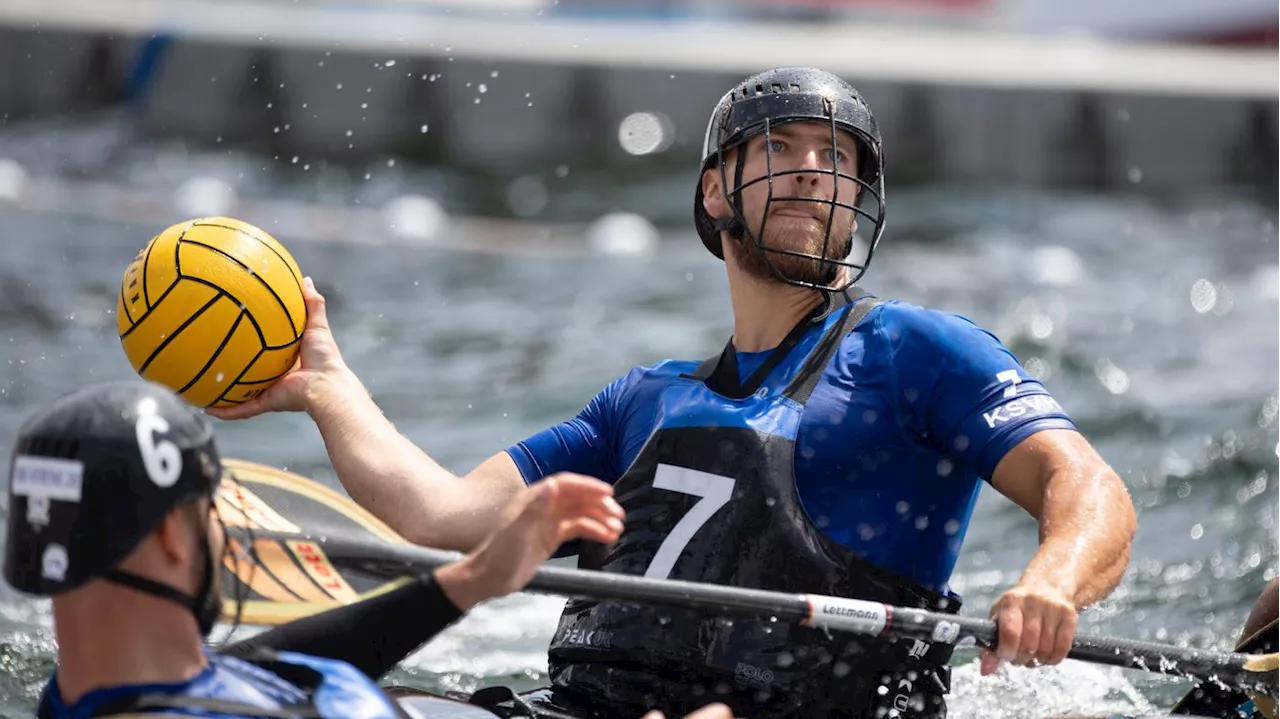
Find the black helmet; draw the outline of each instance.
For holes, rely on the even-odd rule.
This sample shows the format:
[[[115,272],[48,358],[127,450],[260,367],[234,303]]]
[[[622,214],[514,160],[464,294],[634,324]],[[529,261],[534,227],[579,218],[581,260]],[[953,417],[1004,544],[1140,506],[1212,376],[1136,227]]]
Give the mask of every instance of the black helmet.
[[[99,577],[178,601],[197,611],[210,612],[212,557],[206,557],[206,576],[202,596],[192,598],[158,583],[115,569],[173,508],[200,497],[212,497],[222,474],[211,425],[201,413],[161,385],[140,379],[95,384],[62,397],[27,421],[19,433],[10,466],[8,529],[4,563],[4,577],[16,590],[46,597],[71,590]]]
[[[726,230],[736,238],[750,237],[767,261],[771,253],[787,254],[822,261],[827,270],[827,284],[814,284],[787,278],[769,261],[779,279],[795,285],[839,292],[856,282],[866,270],[883,230],[885,212],[882,145],[878,125],[858,90],[831,73],[812,68],[777,68],[749,77],[725,94],[714,108],[706,131],[694,203],[695,226],[705,246],[717,257],[723,259],[720,230]],[[856,178],[838,171],[834,163],[830,171],[835,177],[853,180],[861,187],[857,200],[851,203],[837,196],[830,200],[773,196],[773,178],[812,170],[769,171],[766,175],[743,182],[742,173],[746,152],[738,153],[733,181],[728,180],[724,154],[779,125],[799,121],[829,123],[832,140],[834,146],[837,131],[848,131],[859,145],[859,157]],[[806,200],[830,205],[827,233],[837,207],[847,208],[874,224],[870,234],[865,260],[859,263],[844,259],[829,259],[817,255],[765,247],[762,238],[751,237],[741,207],[741,191],[746,187],[761,181],[769,182],[769,201]],[[702,174],[711,167],[719,167],[726,199],[734,210],[729,220],[715,220],[703,209]],[[849,280],[840,287],[831,286],[840,265],[851,269]],[[852,247],[852,238],[836,238]],[[826,237],[823,252],[831,239]]]

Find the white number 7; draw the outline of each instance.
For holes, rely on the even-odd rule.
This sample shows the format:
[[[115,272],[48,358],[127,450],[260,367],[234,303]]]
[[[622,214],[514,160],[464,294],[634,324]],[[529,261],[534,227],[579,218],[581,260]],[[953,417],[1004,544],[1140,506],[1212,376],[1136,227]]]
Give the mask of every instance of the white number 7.
[[[678,558],[700,528],[722,507],[731,499],[735,483],[735,479],[691,469],[659,464],[655,472],[654,488],[679,492],[702,497],[675,525],[659,547],[645,573],[644,577],[664,579],[668,578]]]
[[[1003,394],[1003,398],[1010,398],[1015,396],[1017,391],[1017,386],[1020,382],[1020,375],[1016,369],[1011,369],[997,373],[996,379],[1001,382],[1007,382],[1011,385],[1006,387]]]

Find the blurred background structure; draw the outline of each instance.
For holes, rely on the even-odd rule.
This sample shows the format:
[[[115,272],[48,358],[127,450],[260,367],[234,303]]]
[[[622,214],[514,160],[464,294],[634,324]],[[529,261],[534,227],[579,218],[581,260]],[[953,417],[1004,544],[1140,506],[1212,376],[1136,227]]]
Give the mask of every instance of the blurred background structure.
[[[957,312],[992,330],[1050,390],[1131,488],[1141,523],[1129,572],[1114,596],[1083,614],[1081,630],[1225,649],[1279,558],[1280,258],[1277,239],[1278,8],[1274,0],[223,0],[0,0],[0,445],[36,406],[86,381],[132,375],[116,336],[114,302],[126,264],[159,229],[200,215],[227,214],[261,226],[284,242],[324,294],[345,357],[399,428],[445,466],[463,473],[494,452],[576,412],[607,383],[636,365],[718,352],[731,330],[723,267],[697,241],[690,215],[701,138],[711,108],[733,82],[772,65],[818,65],[862,89],[886,137],[888,230],[863,285],[876,294]],[[971,652],[956,659],[954,715],[1002,719],[1073,714],[1162,713],[1186,683],[1080,664],[980,678]],[[498,680],[523,689],[545,681],[546,646],[561,602],[522,595],[480,609],[404,666],[394,679],[430,688],[469,689]],[[1036,525],[1019,508],[984,489],[953,580],[969,614],[985,617],[993,599],[1015,582],[1037,543]],[[54,656],[47,606],[0,587],[0,716],[28,716]],[[282,415],[217,426],[225,455],[286,467],[337,486],[320,439],[306,416]]]
[[[1276,151],[1276,5],[1268,0],[789,0],[399,0],[334,4],[312,0],[117,0],[5,0],[0,9],[0,110],[8,124],[113,110],[128,116],[130,134],[225,148],[251,148],[300,165],[357,164],[391,156],[444,164],[510,182],[534,169],[609,167],[641,174],[686,167],[696,153],[708,109],[732,81],[765,67],[790,64],[820,66],[840,73],[864,91],[883,128],[895,182],[942,180],[1014,182],[1103,188],[1141,183],[1156,188],[1200,182],[1276,186]],[[483,215],[529,217],[542,208],[533,182],[468,209]]]

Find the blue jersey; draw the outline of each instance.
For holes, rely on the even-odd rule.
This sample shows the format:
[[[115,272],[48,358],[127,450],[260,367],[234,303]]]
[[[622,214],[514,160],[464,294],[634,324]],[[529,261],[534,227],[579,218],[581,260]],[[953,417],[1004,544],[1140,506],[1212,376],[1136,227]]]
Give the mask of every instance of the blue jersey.
[[[170,696],[197,699],[213,699],[260,709],[283,709],[314,704],[323,716],[350,719],[390,719],[396,715],[392,704],[371,680],[350,665],[342,662],[285,652],[276,653],[279,660],[314,670],[322,679],[312,695],[268,670],[235,657],[207,652],[208,664],[199,674],[183,682],[152,684],[135,684],[91,690],[69,705],[65,703],[59,690],[56,672],[45,687],[38,712],[40,719],[88,719],[106,707],[147,695]],[[163,709],[162,713],[171,716],[177,714],[220,719],[235,719],[245,715],[196,707]]]
[[[1062,408],[996,337],[963,317],[890,300],[872,309],[843,341],[838,353],[826,368],[803,413],[797,437],[795,476],[800,500],[816,527],[866,560],[940,591],[946,590],[983,480],[989,480],[1002,457],[1023,439],[1044,428],[1076,429]],[[659,396],[673,379],[696,368],[697,362],[668,360],[649,367],[638,367],[608,385],[574,418],[529,437],[508,449],[527,483],[564,470],[615,482],[626,471],[651,433]],[[738,352],[739,377],[748,377],[768,354]],[[765,382],[766,386],[784,386],[798,362],[782,362]]]

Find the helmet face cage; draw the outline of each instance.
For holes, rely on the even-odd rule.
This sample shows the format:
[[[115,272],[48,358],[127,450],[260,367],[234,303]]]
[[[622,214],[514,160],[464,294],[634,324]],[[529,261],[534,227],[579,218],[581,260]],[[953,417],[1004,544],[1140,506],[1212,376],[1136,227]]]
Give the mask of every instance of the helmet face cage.
[[[727,95],[713,117],[704,152],[704,171],[715,161],[720,176],[722,192],[733,213],[728,221],[715,222],[716,230],[727,229],[732,236],[753,244],[779,281],[792,285],[831,292],[842,292],[861,278],[869,265],[883,230],[885,215],[882,157],[873,118],[855,92],[851,97],[838,97],[839,89],[801,91],[801,86],[746,82],[739,95],[737,89]],[[828,206],[822,245],[817,253],[768,246],[763,239],[773,202],[798,202]],[[821,122],[827,126],[832,161],[829,169],[773,170],[772,134],[779,125],[800,121]],[[813,175],[818,173],[831,175],[833,191],[829,199],[780,194],[774,180],[789,175]],[[865,256],[858,261],[850,258],[856,234],[832,239],[831,234],[837,209],[851,210],[868,239]],[[742,191],[762,181],[769,185],[758,234],[750,231],[742,205]],[[772,258],[776,255],[792,256],[821,264],[821,281],[813,282],[787,276]],[[745,180],[742,176],[749,140],[763,134],[766,170],[762,176]],[[850,133],[858,145],[857,176],[841,172],[837,162],[839,132]],[[856,198],[841,197],[840,180],[851,180],[857,187]],[[738,148],[733,180],[729,182],[726,152]],[[835,283],[840,267],[848,270],[843,282]],[[840,250],[837,257],[827,257],[834,247]],[[706,212],[697,206],[694,213]]]
[[[231,571],[231,576],[238,576],[241,562],[246,561],[253,550],[254,536],[249,528],[249,550],[233,551],[233,538],[217,504],[217,492],[221,491],[220,486],[214,493],[210,506],[211,513],[223,540],[222,550],[213,563],[213,571],[223,575],[216,589],[219,595],[216,600],[221,608],[225,608],[225,581],[235,581],[228,578],[225,571],[232,565],[236,568]],[[240,628],[242,620],[244,604],[248,597],[248,589],[243,583],[235,582],[234,597],[235,611],[230,628],[224,637],[224,643]],[[209,601],[211,598],[197,597],[202,601]],[[205,591],[215,591],[212,586]],[[224,476],[232,473],[226,472]]]

